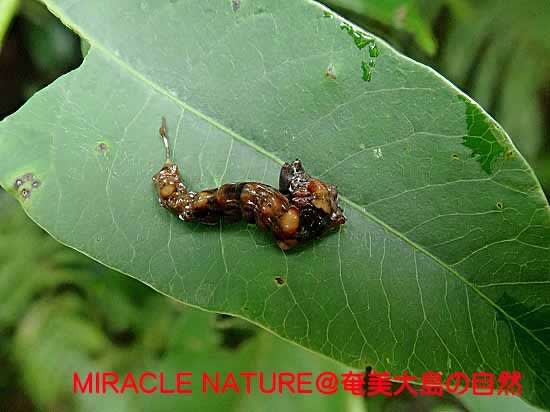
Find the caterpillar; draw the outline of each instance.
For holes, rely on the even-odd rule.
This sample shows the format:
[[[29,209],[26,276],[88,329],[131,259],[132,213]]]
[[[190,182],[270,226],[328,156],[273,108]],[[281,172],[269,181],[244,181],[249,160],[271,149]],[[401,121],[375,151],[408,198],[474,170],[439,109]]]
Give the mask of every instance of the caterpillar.
[[[281,167],[278,190],[266,184],[255,182],[245,182],[224,184],[218,188],[202,190],[198,192],[190,191],[183,182],[179,169],[172,159],[165,120],[163,120],[159,133],[165,148],[165,162],[160,171],[152,177],[160,205],[177,215],[179,219],[188,222],[198,222],[211,225],[216,224],[221,220],[225,222],[234,222],[242,219],[255,224],[261,229],[271,231],[279,247],[283,250],[288,250],[304,241],[320,237],[345,223],[346,219],[338,203],[338,193],[337,188],[309,175],[304,169],[299,158],[291,163],[286,163]]]

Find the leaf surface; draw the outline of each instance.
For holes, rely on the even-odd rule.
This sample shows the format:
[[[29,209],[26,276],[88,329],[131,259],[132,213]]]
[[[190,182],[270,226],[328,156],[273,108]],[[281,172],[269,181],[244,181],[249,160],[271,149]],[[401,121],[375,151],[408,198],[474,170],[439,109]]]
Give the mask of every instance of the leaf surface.
[[[15,181],[31,172],[39,187],[26,180],[16,193],[29,215],[58,240],[193,306],[242,316],[292,341],[360,369],[367,364],[397,374],[406,369],[419,375],[428,370],[451,372],[522,370],[525,398],[548,407],[550,377],[549,318],[550,212],[533,173],[504,132],[482,109],[435,72],[401,55],[378,39],[379,54],[371,82],[362,81],[361,67],[369,51],[358,49],[336,16],[330,17],[316,2],[287,0],[116,1],[46,0],[48,7],[92,46],[82,66],[35,95],[20,111],[0,124],[0,182],[13,193]],[[162,166],[163,152],[157,133],[161,116],[167,116],[177,161],[188,184],[195,191],[229,181],[260,180],[275,186],[281,162],[299,157],[310,172],[338,186],[349,222],[338,232],[286,254],[277,249],[270,236],[244,224],[209,227],[182,223],[157,205],[150,177]]]

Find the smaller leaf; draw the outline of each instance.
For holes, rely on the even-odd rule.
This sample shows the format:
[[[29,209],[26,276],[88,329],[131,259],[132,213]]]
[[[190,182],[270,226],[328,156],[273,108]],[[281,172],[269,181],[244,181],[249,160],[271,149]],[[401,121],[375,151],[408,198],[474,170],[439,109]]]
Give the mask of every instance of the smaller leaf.
[[[2,0],[0,3],[0,49],[1,49],[3,42],[4,37],[18,9],[20,0]]]

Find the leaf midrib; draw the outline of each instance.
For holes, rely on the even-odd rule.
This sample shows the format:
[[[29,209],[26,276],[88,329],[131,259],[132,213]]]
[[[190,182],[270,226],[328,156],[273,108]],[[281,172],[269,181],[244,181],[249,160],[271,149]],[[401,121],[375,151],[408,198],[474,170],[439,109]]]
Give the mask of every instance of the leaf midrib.
[[[252,148],[263,155],[279,164],[284,165],[284,161],[255,143],[249,140],[212,118],[179,99],[161,86],[143,75],[98,41],[83,30],[54,5],[49,4],[47,0],[39,0],[68,27],[84,39],[88,41],[90,45],[130,74],[142,81],[161,94],[174,102],[183,109],[187,110],[235,139]],[[384,228],[401,239],[415,249],[432,259],[446,270],[455,276],[503,315],[527,333],[530,337],[541,345],[550,354],[550,348],[529,329],[499,306],[486,295],[477,289],[475,285],[446,263],[377,217],[368,212],[364,208],[342,194],[339,198],[361,214]],[[314,2],[307,1],[311,4],[318,6],[322,9],[326,9]]]

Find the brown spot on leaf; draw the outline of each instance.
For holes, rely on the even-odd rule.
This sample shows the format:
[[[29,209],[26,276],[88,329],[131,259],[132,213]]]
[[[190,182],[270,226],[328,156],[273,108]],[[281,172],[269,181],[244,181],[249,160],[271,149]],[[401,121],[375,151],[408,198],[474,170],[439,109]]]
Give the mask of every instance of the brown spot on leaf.
[[[97,146],[97,150],[102,153],[106,152],[108,149],[108,145],[104,142],[99,142]]]
[[[13,185],[15,189],[19,189],[19,187],[21,187],[23,185],[24,181],[20,178],[16,178],[16,179]]]
[[[276,276],[274,279],[278,286],[283,286],[286,282],[284,278],[280,276]]]
[[[33,180],[33,173],[29,172],[21,176],[16,178],[14,182],[14,188],[17,189],[18,189],[25,184],[24,183],[28,182]]]
[[[335,80],[337,79],[335,69],[333,64],[330,64],[325,71],[325,76],[330,79]]]
[[[21,197],[24,199],[28,199],[30,197],[31,193],[31,191],[29,189],[23,188],[20,192]]]
[[[32,172],[28,172],[16,178],[13,184],[13,188],[18,191],[19,195],[24,199],[29,198],[33,189],[40,187],[41,183],[38,179],[34,178],[34,174]]]

